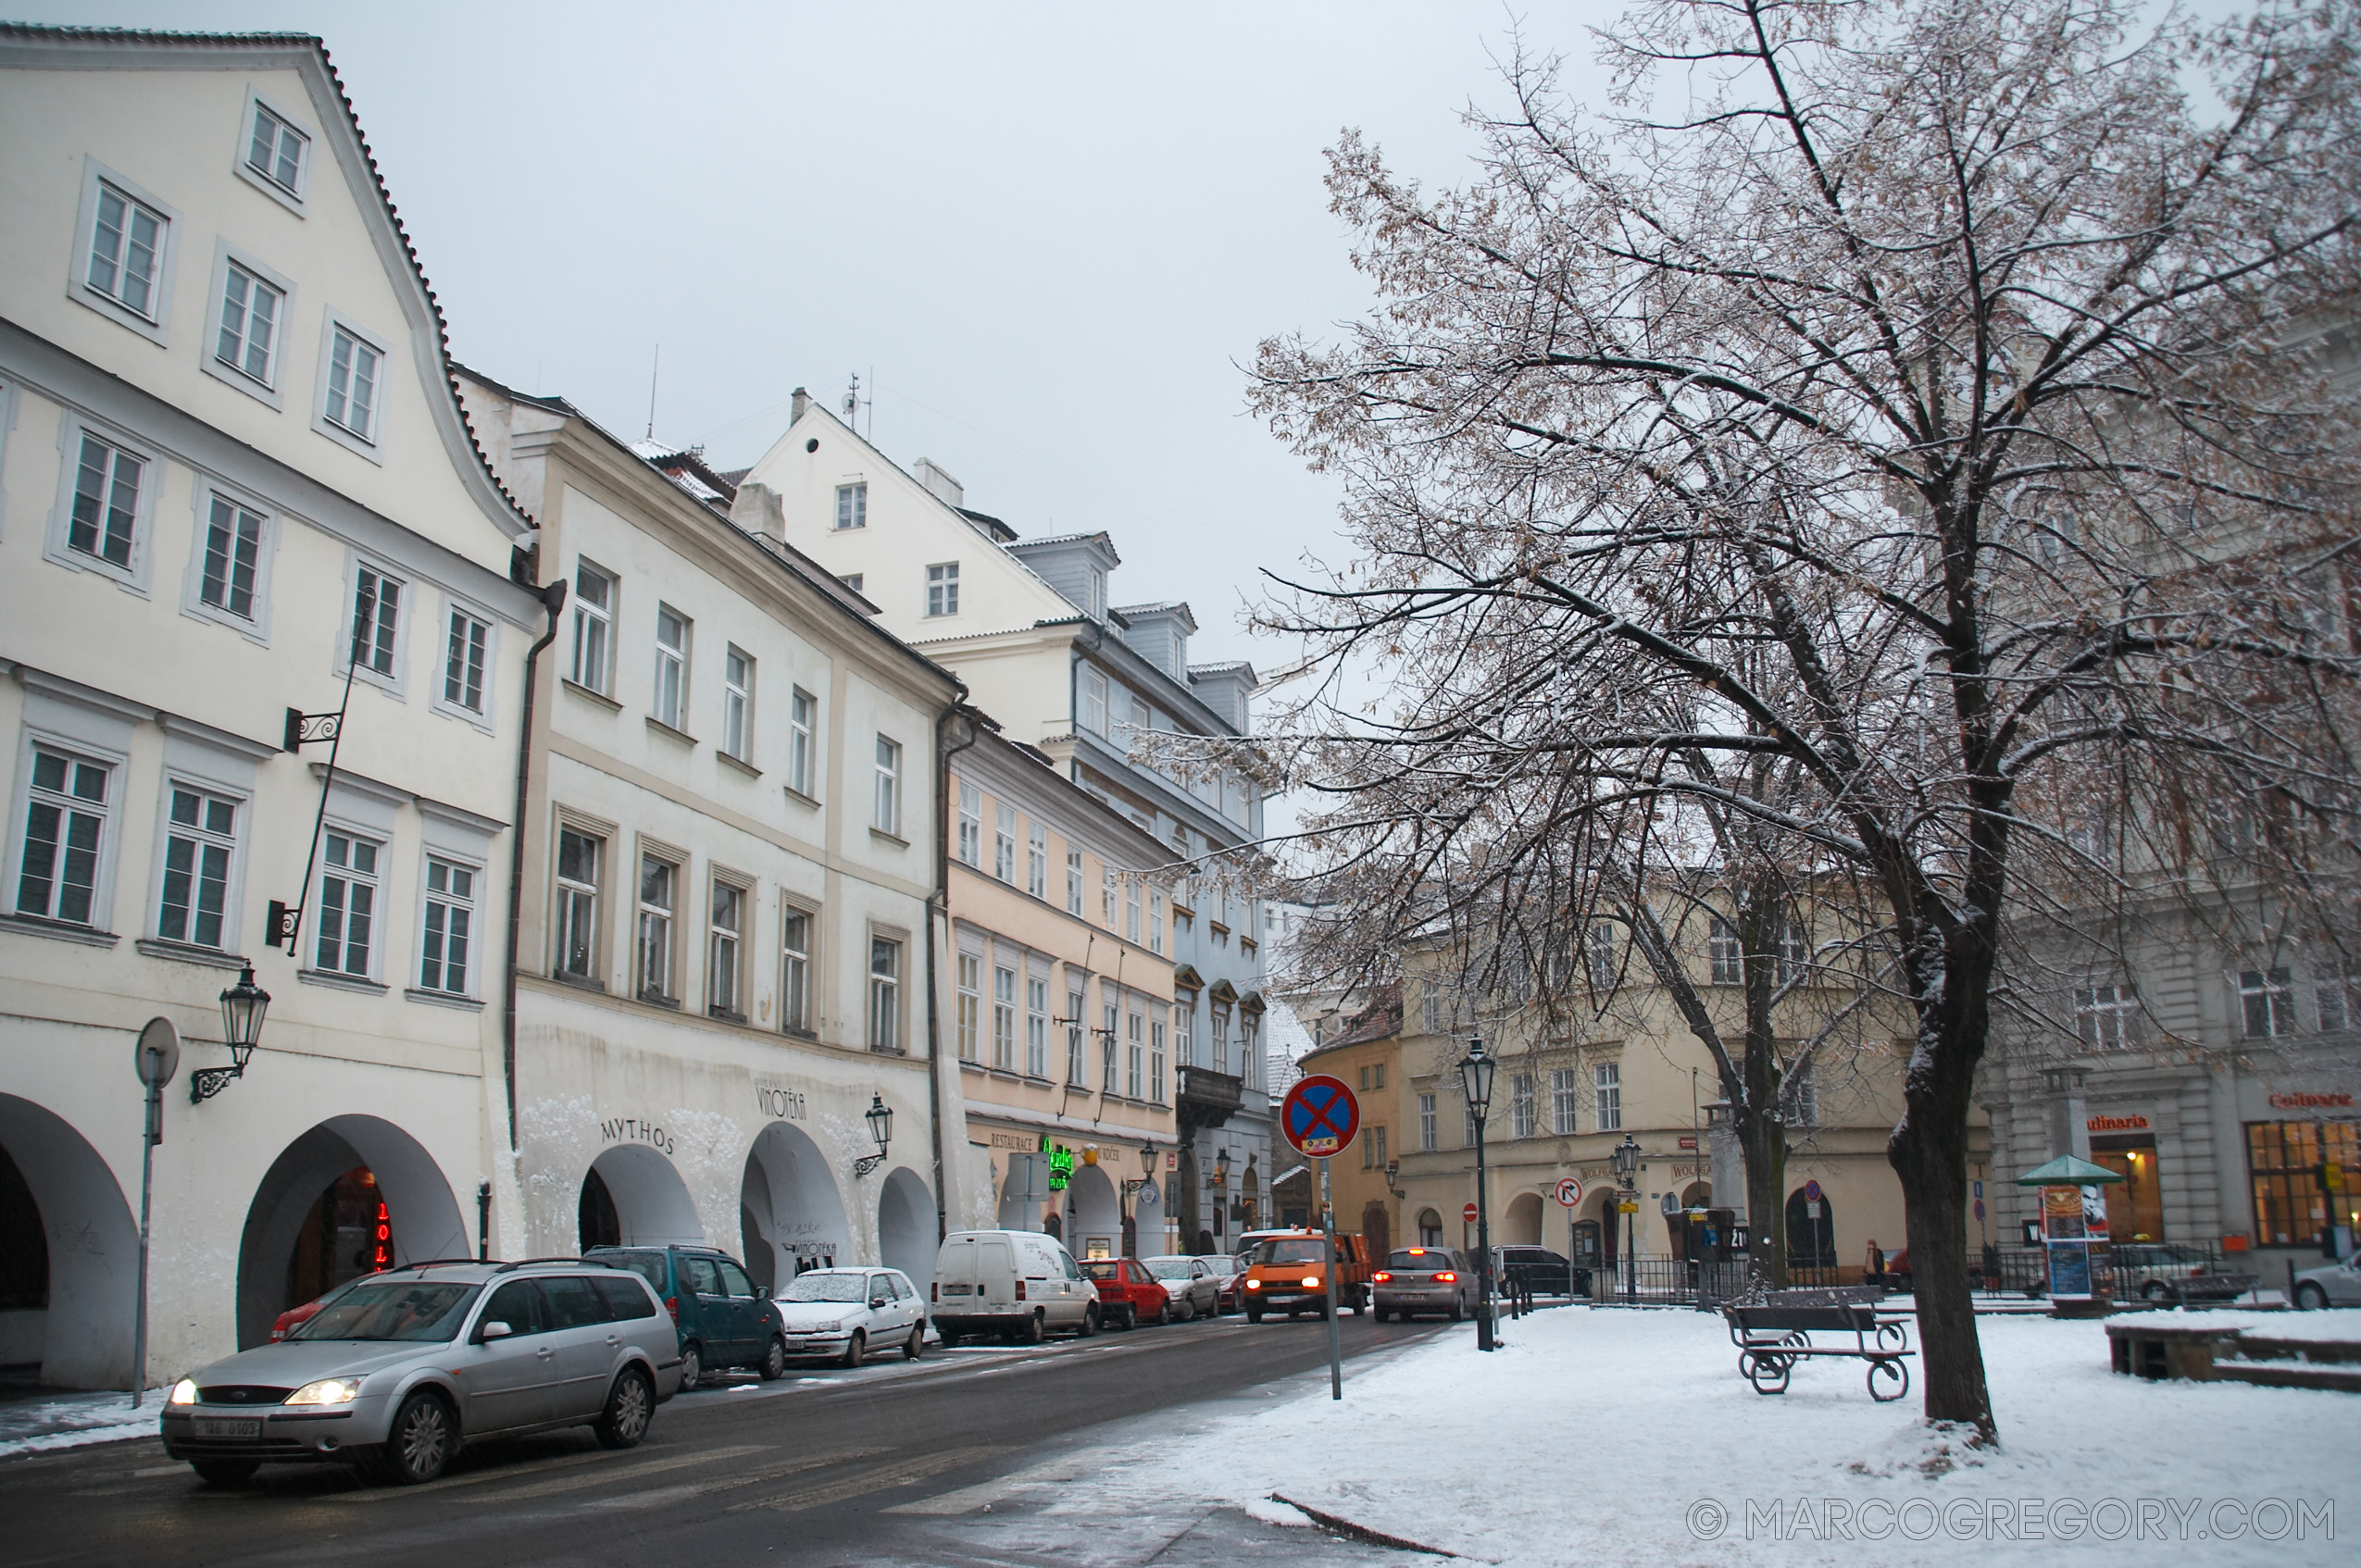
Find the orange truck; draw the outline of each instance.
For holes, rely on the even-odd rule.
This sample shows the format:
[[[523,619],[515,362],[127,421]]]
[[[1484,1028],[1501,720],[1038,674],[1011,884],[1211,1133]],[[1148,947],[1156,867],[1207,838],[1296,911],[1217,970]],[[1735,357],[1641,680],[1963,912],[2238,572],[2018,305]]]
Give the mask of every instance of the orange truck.
[[[1268,1311],[1296,1318],[1307,1312],[1324,1319],[1327,1315],[1328,1238],[1321,1231],[1305,1230],[1259,1233],[1254,1239],[1249,1268],[1241,1293],[1247,1320],[1258,1323]],[[1336,1304],[1361,1316],[1371,1301],[1372,1274],[1367,1241],[1361,1234],[1341,1233],[1335,1237],[1337,1259]]]

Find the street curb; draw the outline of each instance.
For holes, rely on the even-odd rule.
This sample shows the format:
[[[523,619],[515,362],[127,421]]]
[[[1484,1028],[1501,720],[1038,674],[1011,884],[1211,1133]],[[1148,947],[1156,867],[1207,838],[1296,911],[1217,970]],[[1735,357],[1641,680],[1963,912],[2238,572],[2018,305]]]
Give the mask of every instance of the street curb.
[[[1298,1511],[1327,1529],[1364,1543],[1399,1550],[1411,1551],[1457,1560],[1458,1554],[1384,1533],[1318,1509],[1275,1492],[1269,1495],[1269,1500]]]

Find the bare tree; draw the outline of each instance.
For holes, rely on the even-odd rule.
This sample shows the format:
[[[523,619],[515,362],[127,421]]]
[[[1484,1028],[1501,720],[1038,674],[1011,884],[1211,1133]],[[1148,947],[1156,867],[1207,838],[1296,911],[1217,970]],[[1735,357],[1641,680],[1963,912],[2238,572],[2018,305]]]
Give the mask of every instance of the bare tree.
[[[1353,560],[1288,585],[1265,624],[1308,641],[1314,680],[1270,724],[1263,765],[1315,804],[1293,852],[1344,942],[1458,914],[1498,952],[1566,951],[1603,911],[1624,910],[1660,975],[1680,971],[1648,925],[1685,877],[1718,888],[1764,952],[1769,915],[1799,889],[1843,890],[1863,929],[1843,946],[1853,995],[1888,988],[1908,1014],[1903,1114],[1888,1145],[1907,1204],[1930,1417],[1996,1435],[1968,1292],[1965,1176],[1971,1098],[2027,851],[2062,866],[2071,845],[2045,807],[2129,768],[2128,812],[2189,790],[2207,801],[2267,798],[2322,842],[2350,840],[2354,644],[2334,620],[2354,535],[2352,417],[2299,324],[2355,317],[2357,88],[2351,0],[2281,5],[2210,32],[2171,18],[2142,32],[2130,0],[1656,0],[1602,39],[1619,94],[1595,116],[1562,101],[1550,62],[1512,62],[1513,115],[1474,118],[1483,151],[1466,187],[1428,195],[1351,133],[1332,151],[1330,189],[1380,304],[1339,343],[1266,342],[1255,396],[1282,439],[1346,482]],[[1764,1115],[1777,1111],[1750,976],[1743,1039],[1718,1054]]]

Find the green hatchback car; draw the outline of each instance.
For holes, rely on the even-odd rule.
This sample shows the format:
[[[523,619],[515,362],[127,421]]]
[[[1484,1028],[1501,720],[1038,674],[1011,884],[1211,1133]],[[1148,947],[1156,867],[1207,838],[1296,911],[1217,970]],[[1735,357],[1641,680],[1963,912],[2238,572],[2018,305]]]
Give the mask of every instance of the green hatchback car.
[[[716,1249],[680,1245],[639,1247],[599,1247],[585,1251],[584,1258],[629,1268],[648,1281],[669,1313],[677,1328],[683,1390],[699,1386],[709,1374],[731,1367],[753,1367],[767,1381],[784,1375],[788,1353],[768,1288],[754,1284],[740,1262]]]

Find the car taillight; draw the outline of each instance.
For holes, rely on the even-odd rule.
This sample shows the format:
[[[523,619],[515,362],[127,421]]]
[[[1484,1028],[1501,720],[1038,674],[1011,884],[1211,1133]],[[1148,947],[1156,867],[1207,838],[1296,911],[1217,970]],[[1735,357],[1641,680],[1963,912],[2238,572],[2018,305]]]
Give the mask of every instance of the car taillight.
[[[1455,1283],[1457,1278],[1456,1273],[1451,1272],[1439,1272],[1433,1277],[1435,1281],[1441,1283]]]
[[[1021,1302],[1027,1300],[1027,1282],[1021,1278],[1015,1282],[1015,1300]]]
[[[1373,1276],[1373,1282],[1380,1283],[1390,1282],[1393,1278],[1393,1275],[1386,1271],[1378,1271]]]
[[[665,1300],[666,1307],[676,1325],[679,1324],[680,1313],[677,1297],[668,1297]]]
[[[931,1301],[940,1302],[940,1287],[939,1282],[931,1282],[930,1292]]]

